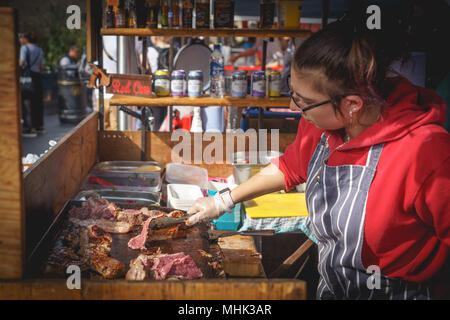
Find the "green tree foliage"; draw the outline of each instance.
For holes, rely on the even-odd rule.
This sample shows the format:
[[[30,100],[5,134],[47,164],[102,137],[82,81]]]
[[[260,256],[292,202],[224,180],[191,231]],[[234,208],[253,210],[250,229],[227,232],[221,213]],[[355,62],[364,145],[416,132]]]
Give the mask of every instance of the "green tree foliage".
[[[78,46],[82,53],[86,43],[86,37],[85,20],[82,16],[81,22],[82,21],[81,29],[77,30],[67,28],[66,23],[68,16],[66,12],[67,5],[63,3],[51,5],[49,12],[48,19],[49,32],[39,41],[45,55],[45,66],[46,70],[55,70],[61,57],[65,55],[69,49],[70,45],[74,44]]]

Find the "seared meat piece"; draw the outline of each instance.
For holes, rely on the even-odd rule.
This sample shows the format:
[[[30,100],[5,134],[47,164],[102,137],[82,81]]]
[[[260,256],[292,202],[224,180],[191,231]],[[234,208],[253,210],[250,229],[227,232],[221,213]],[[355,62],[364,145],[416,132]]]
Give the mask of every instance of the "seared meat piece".
[[[121,262],[116,259],[112,258],[97,252],[98,251],[91,251],[88,255],[90,262],[91,267],[96,271],[101,274],[104,278],[109,279],[120,277],[124,275],[126,270],[125,264]]]
[[[115,259],[107,256],[109,255],[111,248],[112,238],[110,234],[106,232],[96,225],[89,225],[87,228],[83,228],[80,241],[80,249],[79,254],[86,258],[92,270],[96,271],[102,275],[105,279],[116,278],[125,275],[125,264]]]
[[[47,260],[44,266],[43,270],[44,274],[53,275],[67,276],[66,272],[67,268],[71,265],[78,265],[82,271],[89,269],[89,267],[85,259],[75,254],[71,248],[65,247],[60,247],[53,250]]]
[[[173,210],[175,211],[171,211],[168,215],[170,217],[175,218],[179,218],[184,217],[184,213],[182,211],[178,210]]]
[[[80,249],[78,253],[83,256],[88,257],[91,251],[95,251],[99,254],[108,255],[111,249],[112,238],[110,234],[107,233],[95,225],[91,225],[81,230],[80,241]]]
[[[89,197],[82,205],[81,207],[74,207],[69,211],[69,215],[74,218],[81,219],[81,220],[88,219],[99,219],[101,218],[110,220],[114,218],[117,208],[115,204],[110,202],[106,199]]]
[[[133,225],[123,221],[114,221],[103,219],[85,219],[83,220],[75,218],[70,218],[70,220],[69,221],[80,226],[86,227],[90,225],[96,225],[101,228],[107,232],[114,233],[127,233],[131,231],[133,227]]]
[[[124,210],[121,210],[116,213],[116,220],[128,223],[132,225],[142,225],[143,223],[147,218],[147,217],[143,212],[145,208],[148,211],[145,207],[139,210],[128,209]]]
[[[130,261],[130,268],[126,275],[126,279],[129,280],[135,280],[139,281],[148,279],[148,274],[146,270],[143,262],[142,257],[145,257],[145,255],[139,255],[137,258]]]

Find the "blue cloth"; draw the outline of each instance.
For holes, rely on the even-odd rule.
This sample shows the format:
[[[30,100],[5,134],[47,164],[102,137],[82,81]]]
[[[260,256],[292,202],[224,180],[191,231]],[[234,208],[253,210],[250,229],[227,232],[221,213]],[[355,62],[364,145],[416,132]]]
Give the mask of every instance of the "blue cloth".
[[[311,234],[309,217],[288,217],[266,218],[252,218],[246,215],[241,228],[238,231],[258,230],[273,230],[277,233],[283,233],[297,231],[301,231],[307,235],[311,240],[317,243],[317,240],[313,234]]]

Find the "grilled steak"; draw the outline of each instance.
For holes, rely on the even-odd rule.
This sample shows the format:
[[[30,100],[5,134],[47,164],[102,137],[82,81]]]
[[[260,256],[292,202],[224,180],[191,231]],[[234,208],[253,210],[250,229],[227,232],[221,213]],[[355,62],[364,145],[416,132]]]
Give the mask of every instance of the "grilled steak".
[[[169,278],[184,279],[190,279],[199,278],[203,276],[202,272],[196,265],[193,259],[188,255],[182,253],[170,254],[140,255],[135,259],[130,262],[130,268],[126,276],[126,280],[143,280],[147,279],[164,280]]]
[[[81,207],[74,207],[69,211],[69,215],[74,218],[82,220],[87,219],[101,219],[101,218],[110,220],[114,219],[116,210],[119,210],[114,203],[110,203],[107,199],[88,197],[87,201],[83,202]]]
[[[104,278],[109,279],[120,277],[124,275],[126,270],[125,264],[121,262],[116,259],[109,257],[103,254],[96,251],[90,251],[89,254],[90,264],[92,268],[103,276]]]
[[[119,277],[124,275],[127,267],[121,262],[108,256],[111,250],[111,245],[113,240],[110,234],[98,226],[94,225],[89,225],[85,227],[69,222],[57,240],[55,246],[50,255],[44,267],[44,273],[47,274],[65,276],[67,267],[71,265],[78,265],[82,271],[91,270],[97,272],[107,279]]]
[[[107,232],[114,233],[127,233],[131,231],[133,227],[133,225],[129,223],[122,221],[117,221],[102,219],[84,219],[70,218],[69,221],[77,225],[81,226],[86,227],[90,225],[96,225],[101,228]]]

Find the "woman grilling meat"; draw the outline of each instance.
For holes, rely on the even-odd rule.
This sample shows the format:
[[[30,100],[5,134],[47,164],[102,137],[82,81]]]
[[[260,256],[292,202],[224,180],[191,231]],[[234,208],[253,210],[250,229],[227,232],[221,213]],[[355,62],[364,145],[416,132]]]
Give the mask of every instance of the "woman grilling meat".
[[[231,191],[227,190],[213,197],[199,199],[188,212],[191,216],[187,223],[191,224],[216,218],[228,211],[237,203],[283,189],[288,190],[306,181],[306,198],[312,232],[318,241],[320,281],[317,290],[317,299],[425,299],[447,297],[448,287],[437,287],[447,281],[450,239],[450,136],[441,126],[445,120],[446,103],[431,90],[416,86],[401,76],[388,76],[388,65],[401,54],[398,36],[385,31],[359,31],[351,21],[337,21],[311,36],[297,49],[291,68],[290,86],[292,99],[291,109],[300,111],[302,115],[295,142],[286,149],[285,154],[252,178]],[[381,271],[380,286],[373,289],[368,283],[374,265]]]

